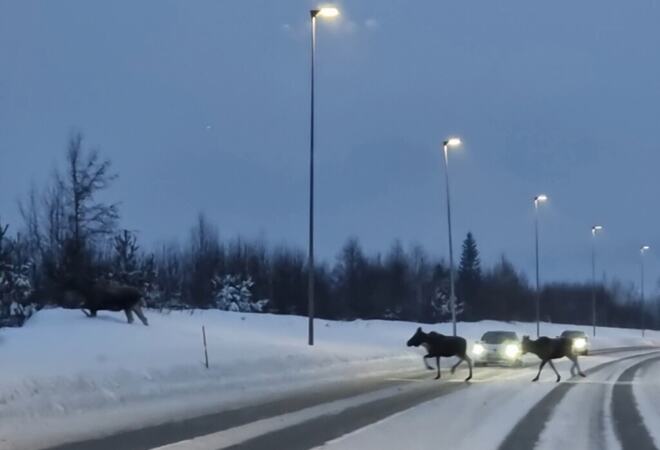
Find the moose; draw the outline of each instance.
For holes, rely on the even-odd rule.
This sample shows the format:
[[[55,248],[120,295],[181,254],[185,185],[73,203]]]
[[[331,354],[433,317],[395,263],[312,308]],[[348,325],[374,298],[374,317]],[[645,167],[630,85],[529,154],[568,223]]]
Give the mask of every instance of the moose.
[[[579,366],[577,353],[574,351],[572,339],[560,337],[557,338],[541,337],[536,340],[531,340],[528,336],[524,336],[522,340],[522,353],[535,353],[541,360],[538,372],[536,376],[532,381],[534,382],[538,381],[540,374],[546,363],[549,363],[557,377],[556,381],[559,382],[561,377],[551,360],[566,357],[573,362],[570,371],[572,376],[575,376],[576,371],[582,377],[587,377],[581,370]]]
[[[134,323],[133,313],[135,313],[144,325],[148,327],[148,321],[143,312],[141,306],[142,294],[140,290],[134,287],[123,285],[97,282],[87,285],[83,288],[72,289],[72,292],[76,300],[75,305],[79,308],[89,317],[96,317],[98,311],[102,310],[115,311],[124,311],[129,324]]]
[[[427,362],[427,358],[436,358],[437,375],[435,379],[441,378],[440,365],[440,357],[447,357],[456,356],[460,359],[455,365],[451,367],[451,373],[453,374],[460,363],[466,361],[469,368],[469,374],[465,381],[469,381],[472,377],[472,360],[467,354],[467,344],[465,339],[457,336],[446,336],[432,331],[428,333],[423,332],[421,327],[418,327],[417,331],[407,342],[408,347],[412,346],[417,347],[421,346],[425,348],[428,353],[423,357],[423,361],[427,369],[434,370]]]

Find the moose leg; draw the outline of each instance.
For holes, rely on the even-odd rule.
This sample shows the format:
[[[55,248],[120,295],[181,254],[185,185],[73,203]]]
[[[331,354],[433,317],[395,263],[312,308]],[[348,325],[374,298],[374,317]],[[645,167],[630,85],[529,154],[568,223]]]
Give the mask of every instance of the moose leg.
[[[542,370],[545,365],[547,361],[546,360],[542,360],[541,365],[540,363],[539,369],[537,375],[532,381],[534,382],[538,381],[540,375]]]
[[[469,368],[469,374],[467,378],[465,379],[466,383],[468,381],[472,378],[472,362],[471,358],[467,355],[465,355],[464,359],[467,363]]]
[[[143,325],[148,326],[148,321],[143,312],[140,305],[138,304],[132,308],[133,310],[136,314],[143,324]]]
[[[552,361],[553,360],[549,360],[549,363],[551,367],[555,373],[557,377],[557,380],[555,381],[559,382],[561,379],[560,375],[556,369]]]
[[[428,364],[427,359],[432,357],[432,356],[427,354],[427,355],[424,356],[423,359],[424,364],[428,370],[433,370],[433,368]]]
[[[85,309],[81,309],[82,312],[88,317],[92,317],[92,316],[91,312],[87,312]]]
[[[459,357],[459,359],[456,364],[454,364],[451,368],[451,374],[455,374],[454,373],[456,369],[460,364],[460,363],[464,361],[464,359],[463,357]]]
[[[578,358],[577,355],[574,355],[574,356],[569,359],[571,359],[573,363],[572,370],[575,368],[577,368],[577,373],[582,377],[586,377],[586,373],[582,372],[578,362]]]
[[[124,311],[126,315],[128,323],[131,324],[134,322],[132,311],[130,308],[126,308]]]
[[[440,358],[438,355],[436,358],[437,371],[437,375],[435,378],[435,379],[439,379],[441,378],[440,363]]]

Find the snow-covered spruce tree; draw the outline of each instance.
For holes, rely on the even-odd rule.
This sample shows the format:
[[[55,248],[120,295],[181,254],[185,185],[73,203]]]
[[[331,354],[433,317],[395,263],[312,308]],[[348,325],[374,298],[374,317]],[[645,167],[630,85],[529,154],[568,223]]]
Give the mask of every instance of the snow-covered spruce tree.
[[[440,286],[436,287],[435,291],[431,300],[431,304],[436,320],[443,322],[452,320],[451,303],[449,293],[449,284],[448,281]],[[456,300],[456,315],[457,319],[463,315],[464,309],[464,304],[462,300],[457,297]]]
[[[7,238],[8,226],[0,224],[0,326],[20,326],[33,314],[36,309],[31,300],[33,290],[30,278],[31,264],[20,251],[21,243],[20,238],[12,239]]]
[[[215,307],[222,310],[237,312],[263,312],[270,301],[266,299],[253,301],[252,291],[254,284],[250,276],[245,279],[237,275],[216,275],[212,281],[214,296]]]

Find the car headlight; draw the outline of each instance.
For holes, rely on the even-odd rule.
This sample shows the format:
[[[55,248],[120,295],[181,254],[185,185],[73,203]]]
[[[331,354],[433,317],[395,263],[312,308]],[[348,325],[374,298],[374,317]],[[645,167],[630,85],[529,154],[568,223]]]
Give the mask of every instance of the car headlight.
[[[586,339],[582,338],[577,338],[573,340],[573,347],[577,350],[582,350],[586,347],[587,341],[586,343]]]
[[[480,344],[478,343],[473,346],[472,353],[477,356],[479,356],[483,354],[485,350],[483,346],[483,345]]]
[[[516,358],[520,355],[521,351],[520,346],[516,344],[507,344],[505,348],[505,355],[507,358],[514,359]]]

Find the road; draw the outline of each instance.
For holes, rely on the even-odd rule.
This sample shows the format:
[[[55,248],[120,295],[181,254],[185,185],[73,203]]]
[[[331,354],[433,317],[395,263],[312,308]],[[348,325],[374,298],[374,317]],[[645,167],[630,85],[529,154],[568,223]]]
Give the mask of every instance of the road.
[[[548,367],[539,383],[530,383],[538,364],[532,359],[522,368],[477,368],[472,383],[462,382],[467,372],[460,369],[454,376],[443,371],[443,379],[435,381],[431,372],[421,371],[403,377],[385,376],[347,381],[322,388],[302,391],[263,403],[180,422],[146,428],[88,441],[54,447],[49,450],[136,450],[303,449],[321,447],[331,450],[362,448],[395,449],[438,448],[467,449],[555,449],[564,447],[586,449],[655,449],[653,431],[660,422],[660,388],[654,381],[660,374],[660,349],[628,348],[614,349],[580,359],[588,375],[586,379],[568,379],[568,363],[559,363],[558,368],[566,380],[554,384],[554,376]]]

